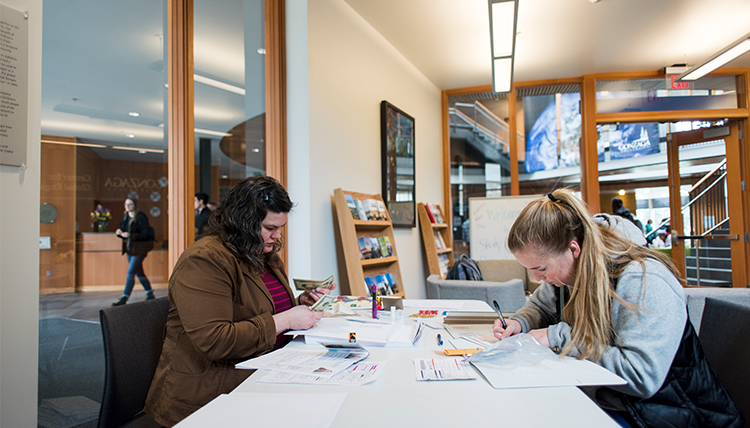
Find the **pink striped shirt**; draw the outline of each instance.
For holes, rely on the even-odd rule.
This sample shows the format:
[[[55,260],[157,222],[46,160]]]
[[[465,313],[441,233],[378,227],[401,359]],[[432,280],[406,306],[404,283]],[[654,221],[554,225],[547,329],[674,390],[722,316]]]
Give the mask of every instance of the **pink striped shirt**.
[[[274,303],[274,314],[277,314],[292,308],[292,303],[285,287],[280,282],[271,270],[267,270],[260,275],[260,276],[271,296]],[[286,345],[291,338],[282,334],[278,335],[274,349],[278,349]]]

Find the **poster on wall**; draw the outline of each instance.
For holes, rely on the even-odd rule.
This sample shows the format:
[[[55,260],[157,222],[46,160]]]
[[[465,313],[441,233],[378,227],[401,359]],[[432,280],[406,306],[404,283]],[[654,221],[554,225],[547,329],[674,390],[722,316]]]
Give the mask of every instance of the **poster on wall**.
[[[4,5],[0,5],[0,164],[16,166],[21,166],[26,163],[27,152],[28,94],[28,27],[27,14],[13,9]]]
[[[524,98],[524,120],[527,130],[525,171],[529,173],[579,165],[580,163],[578,142],[581,136],[580,93],[565,93],[556,95],[531,96]]]

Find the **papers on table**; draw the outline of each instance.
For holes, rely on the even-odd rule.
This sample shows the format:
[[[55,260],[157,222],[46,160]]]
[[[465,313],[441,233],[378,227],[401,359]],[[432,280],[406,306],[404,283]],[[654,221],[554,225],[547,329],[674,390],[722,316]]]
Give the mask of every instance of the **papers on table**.
[[[445,324],[444,327],[453,338],[456,339],[462,338],[466,336],[480,336],[489,338],[493,336],[493,324]]]
[[[626,384],[625,380],[604,368],[590,361],[565,357],[561,359],[546,359],[537,364],[512,368],[506,368],[487,363],[471,363],[495,389],[511,388],[545,387],[564,386],[619,385]]]
[[[317,376],[309,376],[278,372],[270,372],[262,378],[258,380],[258,383],[284,383],[307,384],[332,385],[359,386],[373,382],[381,376],[386,366],[386,362],[360,362],[355,364],[343,372],[328,378]]]
[[[223,427],[228,428],[254,426],[272,426],[276,428],[326,428],[330,426],[346,397],[346,393],[316,393],[312,394],[290,393],[262,393],[234,392],[221,395],[176,425],[175,428],[186,428]],[[289,411],[291,405],[295,411]]]
[[[264,355],[250,359],[236,365],[237,369],[260,369],[329,378],[345,370],[353,364],[367,358],[369,352],[361,348],[343,348],[329,349],[325,348],[305,349],[282,348]]]
[[[393,324],[387,321],[363,317],[349,319],[336,317],[322,319],[313,327],[307,330],[290,331],[284,334],[291,335],[304,335],[306,344],[327,343],[349,343],[350,333],[356,333],[356,342],[363,346],[413,346],[421,333],[420,324],[408,320]]]
[[[454,380],[477,379],[476,375],[470,364],[462,361],[464,358],[449,358],[431,359],[414,359],[415,374],[417,381],[430,380]]]

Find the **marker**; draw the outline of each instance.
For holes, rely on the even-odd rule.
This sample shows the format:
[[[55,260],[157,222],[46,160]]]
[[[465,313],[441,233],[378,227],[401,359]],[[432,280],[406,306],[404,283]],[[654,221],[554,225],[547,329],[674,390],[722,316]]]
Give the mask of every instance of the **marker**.
[[[495,311],[496,311],[500,318],[502,325],[504,329],[507,329],[507,325],[502,313],[496,300],[493,300],[493,303]]]
[[[442,335],[438,333],[436,337],[438,346],[442,346],[443,345],[443,341],[441,336]]]

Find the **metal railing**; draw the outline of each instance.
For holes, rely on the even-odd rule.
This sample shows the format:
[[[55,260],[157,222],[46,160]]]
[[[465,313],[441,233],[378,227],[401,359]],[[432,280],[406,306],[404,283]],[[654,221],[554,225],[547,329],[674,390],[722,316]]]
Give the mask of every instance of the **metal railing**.
[[[483,135],[489,141],[501,147],[502,152],[509,153],[509,127],[507,123],[498,117],[479,102],[475,102],[471,104],[465,103],[455,103],[453,108],[449,108],[449,114],[451,118],[451,125],[470,128],[474,132],[479,135]]]

